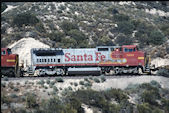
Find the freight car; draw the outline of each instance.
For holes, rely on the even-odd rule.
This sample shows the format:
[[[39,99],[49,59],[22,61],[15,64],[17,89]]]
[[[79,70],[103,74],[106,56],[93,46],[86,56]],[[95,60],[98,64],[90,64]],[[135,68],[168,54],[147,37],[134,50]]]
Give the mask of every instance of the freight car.
[[[21,71],[21,67],[19,67],[19,58],[18,54],[12,54],[11,49],[9,48],[1,48],[1,75],[4,75],[12,77],[19,76],[23,75],[22,74]]]
[[[113,72],[116,74],[130,73],[137,74],[142,73],[146,73],[150,74],[151,73],[150,62],[150,58],[143,52],[138,50],[138,47],[135,45],[125,45],[121,46],[99,46],[95,48],[71,48],[67,49],[57,48],[35,48],[31,49],[31,65],[29,69],[32,70],[32,74],[35,74],[39,76],[50,75],[65,75],[84,74],[97,74]]]

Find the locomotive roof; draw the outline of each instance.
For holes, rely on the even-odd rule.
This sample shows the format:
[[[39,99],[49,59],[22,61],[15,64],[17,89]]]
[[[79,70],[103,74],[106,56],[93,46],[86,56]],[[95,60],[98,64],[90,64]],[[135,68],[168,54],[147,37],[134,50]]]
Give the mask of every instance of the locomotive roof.
[[[137,47],[136,45],[123,45],[122,47],[132,48]]]
[[[10,51],[10,48],[1,48],[1,51],[9,49]]]

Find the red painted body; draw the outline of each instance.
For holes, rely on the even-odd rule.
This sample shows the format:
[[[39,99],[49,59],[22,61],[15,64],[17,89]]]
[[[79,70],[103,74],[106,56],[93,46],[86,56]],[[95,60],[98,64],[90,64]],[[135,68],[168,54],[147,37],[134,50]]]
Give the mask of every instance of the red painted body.
[[[16,63],[17,62],[19,61],[17,61],[18,59],[17,60],[18,56],[17,54],[12,54],[9,48],[1,48],[1,67],[15,67]]]

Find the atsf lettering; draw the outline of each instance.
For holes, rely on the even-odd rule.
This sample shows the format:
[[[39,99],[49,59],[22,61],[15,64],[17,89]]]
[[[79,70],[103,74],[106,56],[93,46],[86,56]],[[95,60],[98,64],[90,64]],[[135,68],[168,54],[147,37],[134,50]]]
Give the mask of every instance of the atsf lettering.
[[[65,60],[66,62],[73,61],[93,61],[94,59],[92,55],[89,55],[85,53],[86,54],[80,55],[73,55],[70,53],[65,53]],[[103,60],[107,57],[105,55],[101,55],[101,53],[95,53],[96,57],[95,56],[96,59],[94,60],[99,61],[105,61]]]

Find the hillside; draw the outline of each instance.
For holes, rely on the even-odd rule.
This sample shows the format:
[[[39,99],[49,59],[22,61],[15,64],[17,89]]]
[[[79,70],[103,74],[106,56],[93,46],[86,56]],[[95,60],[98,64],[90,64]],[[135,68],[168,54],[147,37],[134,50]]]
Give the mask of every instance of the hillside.
[[[2,3],[1,22],[1,47],[12,47],[11,44],[24,38],[30,37],[43,43],[51,47],[71,48],[95,47],[101,45],[121,45],[134,44],[138,45],[141,49],[151,54],[152,58],[154,59],[158,57],[168,60],[169,48],[169,2],[165,1],[162,2],[159,1],[155,2],[34,2],[23,2],[11,3],[7,2]]]

